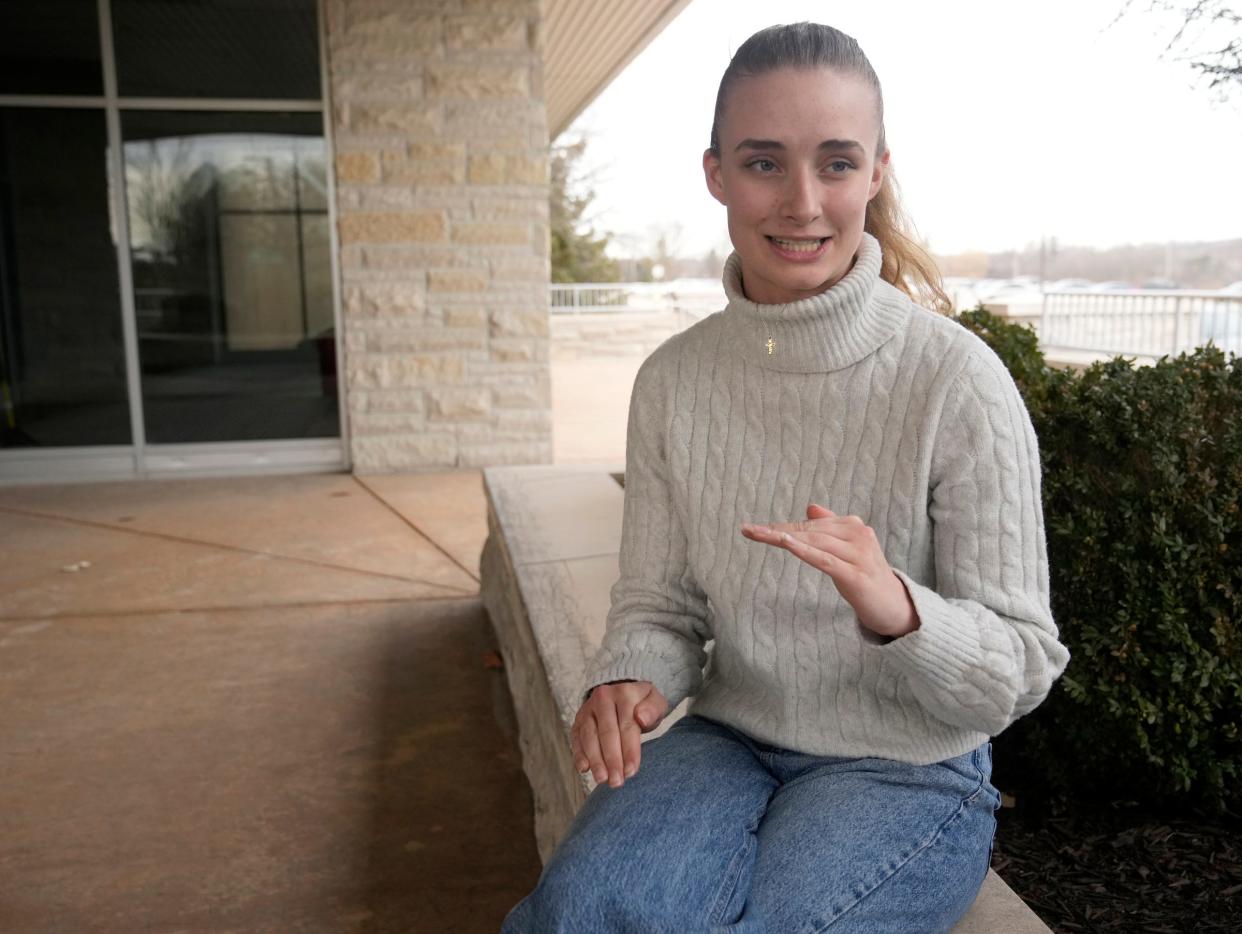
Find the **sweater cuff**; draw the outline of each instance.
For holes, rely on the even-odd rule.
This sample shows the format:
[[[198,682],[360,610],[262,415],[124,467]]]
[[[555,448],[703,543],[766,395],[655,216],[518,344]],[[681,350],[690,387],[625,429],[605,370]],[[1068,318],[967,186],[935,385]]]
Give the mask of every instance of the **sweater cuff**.
[[[651,682],[667,700],[670,711],[699,688],[702,676],[701,670],[695,670],[679,662],[657,655],[646,654],[636,655],[627,654],[604,660],[603,668],[592,664],[580,699],[585,702],[587,696],[594,687],[613,681],[628,680]]]
[[[958,694],[966,683],[977,682],[981,647],[978,622],[973,616],[952,605],[934,590],[914,581],[904,571],[893,570],[907,588],[920,621],[919,628],[878,647],[885,655],[895,660],[917,678],[949,694]]]

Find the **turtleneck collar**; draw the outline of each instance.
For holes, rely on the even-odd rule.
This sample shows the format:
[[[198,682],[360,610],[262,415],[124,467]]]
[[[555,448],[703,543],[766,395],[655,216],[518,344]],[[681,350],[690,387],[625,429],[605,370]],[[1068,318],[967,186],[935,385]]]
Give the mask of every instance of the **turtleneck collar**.
[[[789,372],[826,372],[851,366],[872,353],[893,336],[906,318],[904,303],[878,299],[891,290],[880,280],[881,250],[877,240],[865,232],[854,265],[840,281],[821,294],[789,303],[766,305],[753,302],[743,293],[740,257],[734,252],[726,262],[723,280],[728,302],[724,317],[734,349],[746,360],[767,369]]]

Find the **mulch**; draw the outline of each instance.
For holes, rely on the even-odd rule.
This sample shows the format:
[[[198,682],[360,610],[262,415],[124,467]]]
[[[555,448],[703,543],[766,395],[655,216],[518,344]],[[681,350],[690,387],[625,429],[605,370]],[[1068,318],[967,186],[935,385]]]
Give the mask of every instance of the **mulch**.
[[[1111,934],[1239,934],[1242,930],[1242,821],[1230,814],[1220,818],[1163,816],[1132,806],[1104,805],[1087,811],[1036,815],[1011,807],[998,811],[998,827],[992,865],[995,870],[1054,931]]]

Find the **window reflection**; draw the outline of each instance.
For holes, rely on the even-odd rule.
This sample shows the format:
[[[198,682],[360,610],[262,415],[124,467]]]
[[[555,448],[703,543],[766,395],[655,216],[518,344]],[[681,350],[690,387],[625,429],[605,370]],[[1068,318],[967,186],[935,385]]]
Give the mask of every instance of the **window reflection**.
[[[317,114],[201,114],[140,112],[123,115],[124,157],[147,438],[154,442],[210,441],[337,436],[338,432],[322,118]]]

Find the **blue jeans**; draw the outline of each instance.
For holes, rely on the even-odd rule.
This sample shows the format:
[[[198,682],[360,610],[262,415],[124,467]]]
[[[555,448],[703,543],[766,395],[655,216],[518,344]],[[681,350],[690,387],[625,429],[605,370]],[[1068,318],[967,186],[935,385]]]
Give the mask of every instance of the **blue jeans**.
[[[924,767],[878,758],[852,759],[807,755],[760,743],[727,726],[690,714],[673,725],[665,735],[643,744],[640,770],[616,790],[603,783],[594,789],[545,867],[535,890],[515,906],[503,922],[502,934],[569,932],[576,934],[695,934],[699,932],[789,934],[820,931],[916,934],[949,930],[973,902],[988,868],[999,795],[990,783],[991,745]]]

